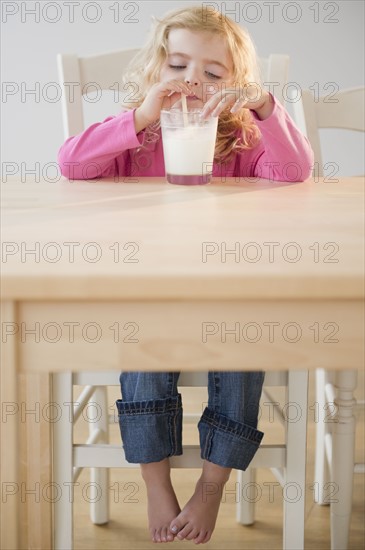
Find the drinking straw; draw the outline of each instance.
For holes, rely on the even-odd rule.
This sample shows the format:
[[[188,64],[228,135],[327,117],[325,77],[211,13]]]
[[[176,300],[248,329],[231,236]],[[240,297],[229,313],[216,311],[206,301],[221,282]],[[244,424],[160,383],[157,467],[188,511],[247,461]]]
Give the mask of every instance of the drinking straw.
[[[188,112],[186,96],[185,94],[181,93],[182,106],[183,116],[184,126],[187,127],[188,125]]]

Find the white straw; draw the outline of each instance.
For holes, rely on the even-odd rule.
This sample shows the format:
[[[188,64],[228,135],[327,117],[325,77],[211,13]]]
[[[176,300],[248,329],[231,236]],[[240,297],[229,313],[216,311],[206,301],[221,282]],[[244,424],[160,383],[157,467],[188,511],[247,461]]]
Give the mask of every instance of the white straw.
[[[183,116],[184,125],[185,127],[188,126],[188,112],[186,96],[185,94],[181,93],[182,106]]]

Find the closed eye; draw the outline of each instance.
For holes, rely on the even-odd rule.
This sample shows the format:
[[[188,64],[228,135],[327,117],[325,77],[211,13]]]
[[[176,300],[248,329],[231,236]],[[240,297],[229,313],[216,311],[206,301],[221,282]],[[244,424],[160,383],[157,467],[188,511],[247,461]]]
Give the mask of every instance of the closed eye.
[[[169,65],[170,68],[178,70],[181,70],[186,68],[186,66],[173,65]],[[217,79],[221,79],[221,77],[214,74],[208,71],[206,71],[206,73],[209,77]]]
[[[213,74],[207,71],[208,76],[209,76],[216,79],[221,79],[221,77]]]

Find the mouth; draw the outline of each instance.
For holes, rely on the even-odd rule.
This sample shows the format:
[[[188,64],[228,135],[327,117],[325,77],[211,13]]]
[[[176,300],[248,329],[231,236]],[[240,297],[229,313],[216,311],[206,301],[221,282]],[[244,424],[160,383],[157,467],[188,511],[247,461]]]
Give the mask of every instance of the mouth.
[[[202,100],[197,96],[195,94],[193,95],[186,96],[187,104],[190,109],[201,108],[204,104]],[[183,100],[179,99],[174,103],[174,108],[182,108],[182,101]]]

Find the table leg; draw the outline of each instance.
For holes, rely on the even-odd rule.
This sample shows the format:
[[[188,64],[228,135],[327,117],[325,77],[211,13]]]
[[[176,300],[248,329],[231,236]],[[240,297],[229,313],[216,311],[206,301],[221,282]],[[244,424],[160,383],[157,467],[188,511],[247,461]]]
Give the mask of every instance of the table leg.
[[[334,490],[331,505],[331,550],[346,550],[348,546],[349,531],[351,516],[353,483],[355,438],[355,418],[353,414],[353,409],[355,402],[353,395],[357,382],[357,371],[353,370],[337,371],[335,378],[335,386],[337,390],[337,395],[335,399],[336,409],[336,418],[333,425],[332,442],[332,469],[331,476]]]
[[[17,384],[18,360],[17,339],[8,332],[5,339],[5,333],[2,334],[0,380],[1,408],[1,418],[0,427],[1,431],[0,454],[1,479],[0,520],[0,547],[4,550],[19,550],[18,537],[19,486],[18,469],[18,455],[19,411]],[[10,330],[16,327],[15,303],[7,301],[1,303],[2,328]]]
[[[59,404],[52,403],[50,391],[50,373],[27,373],[18,376],[19,386],[18,390],[21,409],[19,457],[20,462],[19,477],[21,485],[20,495],[19,518],[18,522],[20,525],[19,548],[26,549],[31,548],[52,549],[52,503],[58,500],[61,490],[52,481],[52,468],[51,455],[52,451],[51,438],[51,430],[53,423],[59,419],[60,409]]]
[[[17,308],[15,303],[4,300],[1,304],[2,334],[0,379],[1,412],[0,433],[1,438],[0,447],[1,496],[0,501],[0,549],[5,550],[16,550],[32,548],[52,548],[52,500],[57,497],[51,483],[51,423],[54,415],[50,401],[50,374],[20,374],[22,356],[18,330]]]

